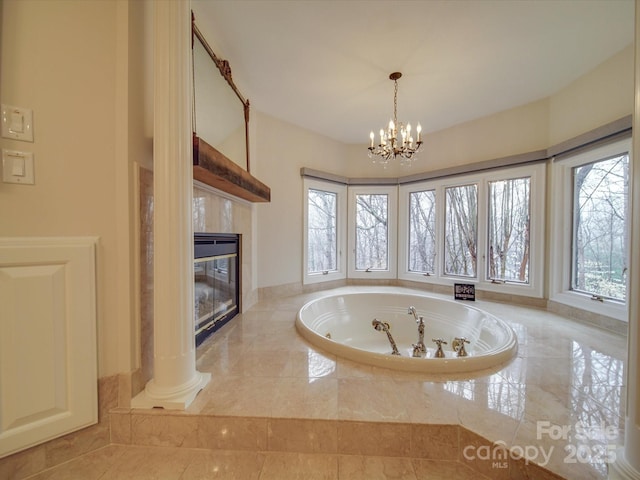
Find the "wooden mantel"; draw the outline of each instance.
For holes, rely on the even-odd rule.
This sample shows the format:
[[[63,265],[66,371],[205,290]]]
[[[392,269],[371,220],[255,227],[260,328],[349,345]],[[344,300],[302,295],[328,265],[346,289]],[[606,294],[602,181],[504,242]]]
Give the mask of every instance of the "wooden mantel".
[[[193,178],[224,192],[251,202],[270,202],[270,188],[251,175],[216,149],[194,134],[193,139]]]

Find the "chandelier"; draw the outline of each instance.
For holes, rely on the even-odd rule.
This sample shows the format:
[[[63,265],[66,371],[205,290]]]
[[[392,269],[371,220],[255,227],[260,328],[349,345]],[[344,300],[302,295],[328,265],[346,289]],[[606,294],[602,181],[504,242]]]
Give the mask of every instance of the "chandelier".
[[[411,164],[420,148],[422,144],[421,137],[421,125],[417,124],[415,144],[411,132],[412,128],[410,124],[405,125],[397,122],[397,102],[398,80],[403,75],[399,72],[395,72],[390,74],[389,78],[394,81],[394,97],[393,118],[389,123],[387,129],[381,129],[379,144],[375,145],[375,136],[372,130],[370,134],[370,143],[368,156],[373,159],[373,163],[380,163],[386,167],[390,160],[400,157],[401,164]]]

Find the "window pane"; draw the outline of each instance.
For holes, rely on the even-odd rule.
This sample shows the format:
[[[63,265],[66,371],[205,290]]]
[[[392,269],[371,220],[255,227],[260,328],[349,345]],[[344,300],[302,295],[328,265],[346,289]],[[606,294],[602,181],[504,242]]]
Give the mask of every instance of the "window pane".
[[[477,184],[445,188],[445,239],[444,266],[445,274],[450,275],[476,277],[477,247]]]
[[[572,289],[605,297],[622,300],[626,299],[626,273],[628,222],[628,168],[629,158],[627,154],[626,154],[574,168],[573,173],[574,196],[573,221]]]
[[[525,283],[529,283],[530,225],[530,178],[520,178],[489,182],[489,240],[487,258],[488,278]]]
[[[356,270],[388,270],[388,196],[384,194],[356,194],[356,221],[355,260]]]
[[[308,264],[307,269],[308,273],[317,273],[337,270],[337,193],[308,189]]]
[[[411,192],[409,199],[409,247],[408,270],[414,272],[422,272],[435,273],[435,256],[436,252],[435,233],[436,224],[435,209],[435,190]]]

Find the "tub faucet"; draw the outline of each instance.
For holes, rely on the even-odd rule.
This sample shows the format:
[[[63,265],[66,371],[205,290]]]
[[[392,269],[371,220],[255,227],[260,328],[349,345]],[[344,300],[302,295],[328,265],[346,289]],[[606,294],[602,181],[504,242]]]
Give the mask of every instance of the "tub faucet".
[[[418,315],[415,307],[411,306],[408,309],[408,313],[413,315],[418,325],[418,343],[412,344],[413,348],[412,357],[421,357],[425,355],[427,351],[426,347],[424,343],[424,332],[425,326],[423,317]]]
[[[390,332],[390,325],[386,322],[382,322],[376,319],[372,320],[372,326],[378,331],[383,331],[385,332],[390,343],[392,348],[392,355],[396,355],[400,356],[401,355],[397,348],[396,344]]]
[[[415,344],[413,344],[413,350],[412,357],[421,357],[425,355],[427,351],[426,347],[424,343],[424,336],[425,324],[422,316],[420,316],[418,322],[418,342]]]

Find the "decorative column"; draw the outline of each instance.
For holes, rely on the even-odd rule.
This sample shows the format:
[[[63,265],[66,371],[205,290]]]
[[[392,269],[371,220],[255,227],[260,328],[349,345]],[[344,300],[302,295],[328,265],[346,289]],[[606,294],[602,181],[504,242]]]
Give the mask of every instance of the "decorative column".
[[[185,409],[210,379],[210,374],[202,374],[196,370],[195,365],[192,201],[193,178],[192,173],[192,136],[191,113],[192,106],[191,57],[191,13],[189,0],[154,1],[154,213],[154,375],[141,393],[132,400],[132,408],[160,407],[170,409]]]
[[[609,469],[609,479],[618,480],[640,479],[640,357],[638,353],[640,346],[640,248],[631,248],[630,261],[629,316],[627,370],[626,385],[627,391],[625,423],[625,435],[624,446],[616,451],[616,459]],[[630,215],[631,220],[630,231],[630,245],[637,245],[640,240],[640,0],[635,0],[635,101],[633,123],[632,171],[631,189],[632,193]]]

